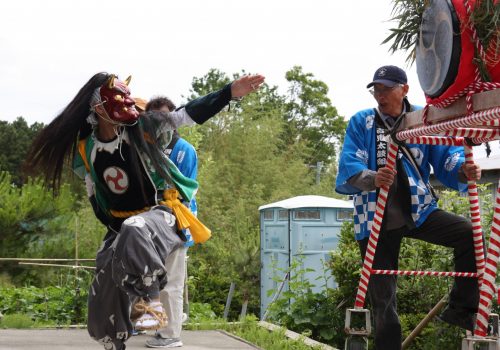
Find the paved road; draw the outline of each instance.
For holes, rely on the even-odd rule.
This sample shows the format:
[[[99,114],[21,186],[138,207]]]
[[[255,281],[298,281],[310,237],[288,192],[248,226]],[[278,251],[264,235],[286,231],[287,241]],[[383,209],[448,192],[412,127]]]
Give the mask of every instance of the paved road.
[[[17,330],[9,329],[7,330],[0,330],[0,350],[93,350],[100,350],[104,348],[91,339],[85,329],[71,330]],[[180,350],[254,350],[259,348],[246,343],[223,332],[217,331],[183,331],[182,338],[184,345]],[[147,334],[133,337],[127,341],[127,350],[142,349],[146,349],[144,342],[148,338]]]

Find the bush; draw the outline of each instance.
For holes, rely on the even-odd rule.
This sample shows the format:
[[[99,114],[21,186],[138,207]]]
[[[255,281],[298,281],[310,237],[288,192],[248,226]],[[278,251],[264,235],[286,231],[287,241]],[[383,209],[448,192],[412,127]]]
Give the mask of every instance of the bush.
[[[86,323],[87,293],[86,289],[77,289],[74,287],[60,287],[59,286],[42,288],[31,287],[17,288],[0,288],[0,312],[4,315],[4,319],[11,315],[22,314],[34,321],[41,322],[51,322],[56,324],[65,325]]]
[[[206,303],[189,303],[189,322],[194,323],[206,322],[207,321],[214,320],[217,318],[215,313],[211,308],[210,304]]]
[[[289,281],[289,289],[282,292],[280,296],[273,304],[269,305],[269,319],[282,326],[321,342],[331,344],[339,347],[343,347],[344,335],[343,331],[346,300],[339,289],[326,288],[326,283],[329,277],[325,277],[325,293],[312,293],[312,283],[305,279],[304,274],[309,270],[301,270],[299,269],[302,264],[302,256],[298,255],[297,259],[293,260],[290,269],[293,272]],[[268,293],[273,294],[277,291],[272,290]]]
[[[460,349],[462,339],[465,335],[464,331],[457,327],[452,326],[434,319],[422,331],[418,337],[411,343],[411,350],[431,350],[454,349]],[[406,313],[404,314],[400,314],[400,318],[403,336],[403,339],[407,337],[411,332],[426,315],[426,313],[420,313],[412,314]]]

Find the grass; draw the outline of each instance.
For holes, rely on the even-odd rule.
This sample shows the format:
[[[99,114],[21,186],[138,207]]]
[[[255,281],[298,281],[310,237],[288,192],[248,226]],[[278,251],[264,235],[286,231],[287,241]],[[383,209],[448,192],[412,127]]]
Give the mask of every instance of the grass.
[[[0,320],[0,329],[26,329],[37,328],[52,327],[56,325],[53,321],[42,321],[38,320],[34,321],[31,316],[26,314],[17,313],[13,314],[4,315]]]
[[[312,347],[305,344],[299,340],[293,340],[286,337],[284,328],[281,328],[277,331],[270,331],[258,325],[256,319],[248,318],[243,322],[225,322],[221,320],[215,321],[209,321],[205,323],[189,324],[185,325],[187,329],[194,330],[223,330],[259,347],[264,350],[319,350],[319,347]]]
[[[0,328],[7,328],[20,329],[33,328],[33,327],[35,323],[28,315],[22,314],[11,314],[9,315],[5,315],[0,321]]]

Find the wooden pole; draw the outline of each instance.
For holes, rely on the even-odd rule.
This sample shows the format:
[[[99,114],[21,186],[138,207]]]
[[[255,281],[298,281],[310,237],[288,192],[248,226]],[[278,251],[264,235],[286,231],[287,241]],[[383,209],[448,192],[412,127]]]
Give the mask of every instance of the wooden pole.
[[[77,323],[80,319],[81,313],[81,308],[80,308],[78,303],[80,296],[80,292],[78,274],[79,268],[74,268],[75,274],[75,279],[74,283],[75,287],[75,296],[74,300],[75,310],[75,318],[73,322]],[[80,266],[78,258],[79,258],[78,232],[78,216],[76,216],[75,219],[75,256],[76,266]]]
[[[235,283],[233,282],[231,282],[229,292],[227,298],[226,304],[223,316],[224,321],[225,320],[227,320],[230,307],[232,301],[233,293],[234,295]]]
[[[62,267],[77,269],[86,269],[95,270],[95,267],[90,266],[74,265],[53,264],[47,263],[39,263],[23,262],[19,262],[20,265],[28,265],[43,266]]]
[[[266,320],[271,306],[277,299],[281,293],[284,286],[289,277],[290,271],[287,271],[282,280],[278,288],[271,301],[268,305],[263,316],[261,321],[265,321]]]
[[[78,255],[78,217],[76,217],[75,220],[75,258],[76,266],[79,266]],[[75,283],[77,283],[78,277],[78,268],[75,268]]]
[[[448,297],[446,294],[429,312],[416,327],[407,337],[402,344],[402,350],[406,349],[409,345],[420,333],[435,315],[437,315],[446,304]]]
[[[56,258],[50,259],[52,258],[0,258],[0,261],[53,261],[58,262],[75,261],[75,259]],[[95,261],[95,259],[78,259],[78,261],[91,261]]]

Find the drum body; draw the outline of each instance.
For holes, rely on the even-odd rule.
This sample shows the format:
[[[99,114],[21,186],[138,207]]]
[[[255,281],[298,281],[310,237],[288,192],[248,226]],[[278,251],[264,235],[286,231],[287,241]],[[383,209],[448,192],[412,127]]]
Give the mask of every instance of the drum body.
[[[473,63],[475,46],[472,40],[472,31],[467,25],[469,18],[463,0],[433,0],[424,12],[416,52],[416,58],[417,72],[422,89],[426,95],[427,103],[436,104],[459,93],[475,81],[475,64]],[[495,62],[487,67],[493,82],[500,82],[500,62]],[[473,8],[476,0],[469,0],[469,4]]]

